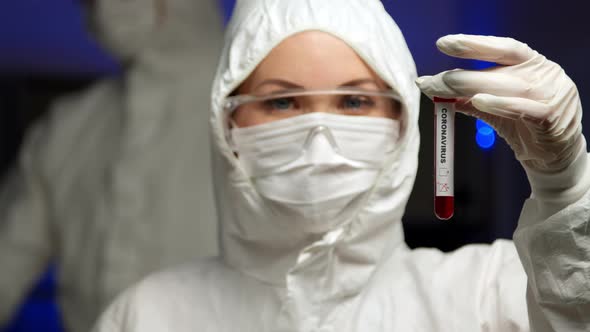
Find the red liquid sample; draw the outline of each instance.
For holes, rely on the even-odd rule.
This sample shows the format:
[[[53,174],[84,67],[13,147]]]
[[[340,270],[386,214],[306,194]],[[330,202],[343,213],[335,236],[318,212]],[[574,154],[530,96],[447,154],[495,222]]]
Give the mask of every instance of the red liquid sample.
[[[453,216],[454,212],[454,196],[435,196],[434,201],[434,211],[437,218],[443,220],[448,220]]]

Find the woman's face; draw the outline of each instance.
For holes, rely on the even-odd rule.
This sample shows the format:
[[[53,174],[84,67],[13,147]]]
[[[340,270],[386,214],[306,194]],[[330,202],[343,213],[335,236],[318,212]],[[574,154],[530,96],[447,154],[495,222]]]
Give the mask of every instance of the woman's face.
[[[345,87],[374,91],[382,91],[390,89],[387,85],[346,43],[330,34],[318,31],[308,31],[291,36],[275,47],[238,89],[237,94],[267,95],[295,89],[320,90],[333,89]],[[232,115],[233,122],[239,127],[246,127],[273,121],[265,112],[249,112],[246,107],[239,107]],[[370,112],[361,115],[378,117],[399,118],[400,109],[399,102],[390,102],[387,107],[373,107]],[[307,107],[312,111],[323,111],[335,101],[331,100],[339,96],[314,96],[313,106]]]

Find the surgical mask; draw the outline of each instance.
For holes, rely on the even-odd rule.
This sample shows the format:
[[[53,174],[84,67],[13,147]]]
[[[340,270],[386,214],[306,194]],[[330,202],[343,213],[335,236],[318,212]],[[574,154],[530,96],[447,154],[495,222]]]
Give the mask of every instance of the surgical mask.
[[[230,145],[236,154],[240,164],[251,179],[257,191],[279,218],[287,218],[289,222],[298,223],[306,231],[312,233],[321,233],[326,232],[346,222],[358,207],[364,196],[375,183],[386,158],[395,150],[400,131],[400,122],[389,118],[344,115],[319,112],[314,112],[244,128],[231,128],[229,134]]]

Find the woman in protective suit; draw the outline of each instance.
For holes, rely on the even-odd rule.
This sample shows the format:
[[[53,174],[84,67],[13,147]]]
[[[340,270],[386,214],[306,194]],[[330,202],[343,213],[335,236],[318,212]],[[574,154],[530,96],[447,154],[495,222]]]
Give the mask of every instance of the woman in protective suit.
[[[437,46],[448,55],[498,62],[498,66],[485,72],[457,70],[417,79],[414,63],[399,29],[378,0],[264,0],[239,2],[228,30],[225,47],[213,86],[211,122],[216,196],[221,230],[221,256],[156,274],[129,289],[106,311],[94,331],[530,331],[581,331],[590,328],[589,228],[590,184],[585,140],[581,133],[581,105],[575,86],[560,67],[514,39],[483,36],[453,35],[440,38]],[[533,193],[525,203],[513,242],[500,240],[490,245],[471,245],[447,254],[434,249],[409,249],[404,242],[401,220],[417,169],[419,88],[428,95],[458,99],[458,110],[485,119],[508,141],[527,173]]]

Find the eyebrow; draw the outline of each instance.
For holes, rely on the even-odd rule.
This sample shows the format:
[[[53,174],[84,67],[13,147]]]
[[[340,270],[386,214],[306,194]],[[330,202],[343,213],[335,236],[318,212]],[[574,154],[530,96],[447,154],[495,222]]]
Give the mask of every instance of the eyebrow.
[[[303,86],[301,86],[291,82],[279,79],[267,79],[269,80],[265,80],[256,86],[253,90],[254,91],[258,90],[261,87],[265,85],[275,85],[280,86],[284,88],[291,89],[303,89]]]
[[[376,87],[380,87],[379,86],[378,82],[374,79],[370,78],[365,78],[361,79],[358,79],[350,81],[340,85],[340,87],[353,87],[361,85],[368,83],[370,83],[376,86]]]
[[[279,79],[269,79],[262,82],[256,86],[253,90],[254,91],[258,90],[261,87],[265,85],[275,85],[280,86],[287,89],[304,89],[304,87],[294,83],[285,80]],[[378,82],[374,79],[370,78],[360,78],[362,79],[357,79],[346,82],[338,86],[341,87],[354,87],[369,83],[373,84],[378,88],[379,86]]]

